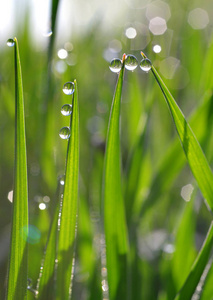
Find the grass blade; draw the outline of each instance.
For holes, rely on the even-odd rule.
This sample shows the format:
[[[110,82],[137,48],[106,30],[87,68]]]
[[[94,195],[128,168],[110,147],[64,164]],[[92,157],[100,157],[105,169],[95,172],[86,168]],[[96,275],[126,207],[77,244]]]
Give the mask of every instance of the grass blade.
[[[209,165],[200,145],[191,128],[177,104],[166,86],[154,67],[152,65],[151,69],[154,76],[164,96],[167,103],[173,119],[177,131],[184,151],[191,170],[206,201],[212,212],[213,210],[213,175]],[[141,55],[144,56],[144,54]]]
[[[58,249],[58,259],[57,280],[56,284],[57,292],[57,299],[69,299],[70,295],[71,278],[72,270],[72,265],[74,257],[75,227],[76,228],[77,203],[78,197],[78,183],[79,161],[79,124],[78,97],[77,84],[74,80],[75,85],[75,89],[72,106],[73,110],[70,127],[71,129],[71,134],[68,143],[67,156],[65,178],[63,201],[61,216],[59,236]]]
[[[104,210],[104,221],[106,244],[106,253],[109,291],[110,299],[124,299],[127,294],[124,288],[123,291],[123,297],[121,297],[121,290],[119,290],[119,284],[124,273],[123,268],[125,264],[124,262],[127,251],[127,234],[125,216],[124,204],[121,191],[121,169],[120,146],[120,112],[121,96],[124,72],[125,56],[123,58],[123,65],[119,75],[111,110],[106,144],[104,173],[103,186]]]
[[[189,275],[186,280],[183,286],[175,298],[175,300],[190,300],[196,288],[200,278],[208,261],[209,257],[213,244],[213,222],[212,222],[204,242],[202,248],[199,253],[196,260],[193,265]]]
[[[37,298],[40,300],[50,300],[54,299],[54,274],[56,266],[55,264],[56,256],[56,249],[58,233],[58,221],[60,205],[60,201],[59,201],[56,206],[52,223],[46,248],[44,259],[42,263],[42,264],[38,281],[37,290],[38,294]],[[59,182],[58,193],[59,194],[60,187],[60,183]]]
[[[27,171],[26,141],[25,132],[24,102],[23,95],[22,75],[18,43],[16,38],[14,39],[15,45],[15,157],[14,180],[13,207],[12,232],[11,237],[11,243],[9,267],[9,275],[8,282],[7,299],[26,299],[27,295],[27,272],[28,268],[27,261],[27,246],[28,224],[28,194]]]

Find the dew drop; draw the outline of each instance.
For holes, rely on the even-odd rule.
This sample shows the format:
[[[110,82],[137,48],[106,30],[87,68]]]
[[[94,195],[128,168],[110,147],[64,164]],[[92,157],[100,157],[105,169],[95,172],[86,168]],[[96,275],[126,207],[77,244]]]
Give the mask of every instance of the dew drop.
[[[63,90],[64,94],[69,95],[73,94],[75,89],[74,83],[72,82],[66,82],[63,86]]]
[[[65,175],[62,175],[60,178],[60,179],[59,183],[60,181],[60,185],[64,185],[65,183]]]
[[[147,58],[143,58],[145,59],[142,59],[140,63],[140,67],[143,71],[148,72],[150,71],[152,65],[151,61]]]
[[[27,280],[27,289],[31,289],[32,287],[32,280],[33,279],[29,278]]]
[[[125,68],[128,70],[133,71],[137,68],[138,64],[137,58],[135,56],[131,55],[127,55],[126,59],[125,60]]]
[[[13,39],[12,40],[11,38],[7,40],[7,46],[12,47],[13,47],[15,43]]]
[[[122,67],[122,61],[119,59],[114,59],[110,62],[110,66],[109,67],[112,72],[116,73],[120,72],[120,71]]]
[[[61,128],[59,132],[59,136],[63,139],[68,139],[70,136],[70,128],[68,127],[64,127],[62,128]]]
[[[62,106],[61,110],[61,114],[65,116],[67,116],[71,115],[72,111],[72,105],[70,104],[66,104]]]

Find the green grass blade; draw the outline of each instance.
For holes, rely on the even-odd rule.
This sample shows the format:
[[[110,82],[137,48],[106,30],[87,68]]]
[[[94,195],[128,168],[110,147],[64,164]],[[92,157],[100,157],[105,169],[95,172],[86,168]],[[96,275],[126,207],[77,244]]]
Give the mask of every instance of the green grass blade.
[[[72,266],[74,255],[75,230],[76,226],[77,205],[78,195],[78,185],[79,163],[79,121],[78,98],[77,84],[74,80],[75,86],[75,90],[73,100],[73,110],[70,127],[71,129],[71,134],[68,143],[67,158],[66,165],[65,180],[63,200],[60,225],[58,248],[58,258],[57,281],[56,285],[57,291],[57,299],[69,299],[70,295],[71,278],[72,270]]]
[[[166,86],[154,67],[152,66],[151,70],[164,96],[167,103],[173,119],[177,131],[184,151],[191,170],[206,201],[211,210],[213,211],[213,175],[209,165],[200,145],[191,128],[177,104]]]
[[[28,269],[27,260],[27,245],[28,223],[28,195],[27,172],[26,140],[25,135],[25,127],[24,106],[23,91],[21,65],[17,38],[14,39],[15,45],[15,157],[14,180],[13,207],[12,232],[11,237],[11,245],[9,267],[8,289],[7,294],[7,299],[26,299],[27,295],[27,273]]]
[[[121,191],[121,168],[120,145],[120,112],[121,96],[124,72],[124,62],[121,70],[119,76],[111,109],[106,145],[103,187],[104,209],[104,221],[106,244],[106,249],[107,269],[110,299],[125,299],[120,297],[121,289],[119,292],[119,283],[124,273],[122,275],[122,269],[125,263],[120,261],[125,257],[127,250],[127,235],[124,204]],[[126,294],[124,290],[124,298]]]
[[[202,248],[199,253],[196,260],[193,265],[188,277],[187,278],[183,286],[175,298],[175,300],[190,300],[195,290],[206,265],[208,262],[209,256],[212,249],[213,243],[213,222],[212,222],[204,242]]]
[[[50,300],[54,299],[54,275],[56,266],[55,262],[56,258],[56,249],[58,233],[58,222],[60,205],[60,201],[59,201],[56,206],[53,219],[51,224],[49,236],[45,252],[44,260],[43,260],[38,281],[37,290],[38,293],[37,298],[40,300]],[[58,191],[61,190],[59,186]]]
[[[181,147],[178,139],[175,139],[168,148],[168,149],[160,160],[159,159],[160,163],[155,173],[155,176],[151,185],[149,194],[142,205],[140,215],[141,216],[156,203],[159,198],[159,195],[162,195],[170,186],[186,163],[186,159],[183,151],[181,151]],[[205,146],[209,144],[209,134],[207,128],[212,128],[212,120],[209,119],[209,113],[212,109],[212,94],[207,92],[203,99],[202,103],[190,117],[190,123],[193,129],[195,130],[200,143]]]

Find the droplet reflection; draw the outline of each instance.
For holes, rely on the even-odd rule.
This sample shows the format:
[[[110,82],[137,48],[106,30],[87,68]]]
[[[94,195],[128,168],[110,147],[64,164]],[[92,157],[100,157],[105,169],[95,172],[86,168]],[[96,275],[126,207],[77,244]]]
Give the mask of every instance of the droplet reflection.
[[[63,87],[63,90],[64,94],[69,95],[73,94],[75,89],[75,86],[73,82],[66,82]]]
[[[135,56],[131,55],[127,55],[126,59],[125,60],[125,68],[128,70],[133,71],[137,68],[138,64],[137,58]]]
[[[65,116],[67,116],[71,115],[72,111],[72,105],[70,104],[64,104],[61,109],[61,114]]]
[[[109,67],[112,72],[116,73],[120,72],[120,71],[122,67],[122,61],[119,59],[113,59],[111,62]]]
[[[143,58],[145,59],[142,59],[140,63],[140,67],[143,71],[148,72],[150,71],[152,65],[151,61],[147,58]]]
[[[13,47],[15,43],[13,39],[12,40],[11,38],[7,40],[7,46],[12,47]]]
[[[59,136],[63,139],[68,139],[70,136],[70,128],[68,127],[64,127],[62,128],[61,128],[59,132]]]

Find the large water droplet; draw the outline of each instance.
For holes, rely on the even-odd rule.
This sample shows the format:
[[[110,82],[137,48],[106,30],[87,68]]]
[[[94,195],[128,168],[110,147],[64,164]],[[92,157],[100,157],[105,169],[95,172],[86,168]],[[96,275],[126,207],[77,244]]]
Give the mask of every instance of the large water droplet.
[[[72,82],[66,82],[63,86],[63,91],[66,95],[70,95],[74,93],[75,87],[74,83]]]
[[[60,178],[59,183],[60,181],[60,185],[64,185],[65,183],[65,175],[62,175]]]
[[[61,114],[65,116],[67,116],[71,115],[72,111],[72,105],[70,104],[66,104],[62,106],[61,110]]]
[[[132,55],[127,55],[126,59],[125,60],[125,68],[128,70],[132,71],[136,69],[138,65],[138,62],[136,57]]]
[[[59,136],[63,139],[68,139],[70,136],[70,128],[68,127],[64,127],[62,128],[61,128],[59,132]]]
[[[116,73],[120,72],[120,71],[122,67],[122,61],[119,59],[114,59],[110,62],[110,66],[109,67],[112,72]]]
[[[140,63],[140,67],[143,71],[148,72],[150,71],[152,65],[151,61],[147,58],[143,58],[145,59],[142,59]]]
[[[13,39],[12,40],[11,38],[7,40],[7,46],[12,47],[13,47],[15,43]]]

